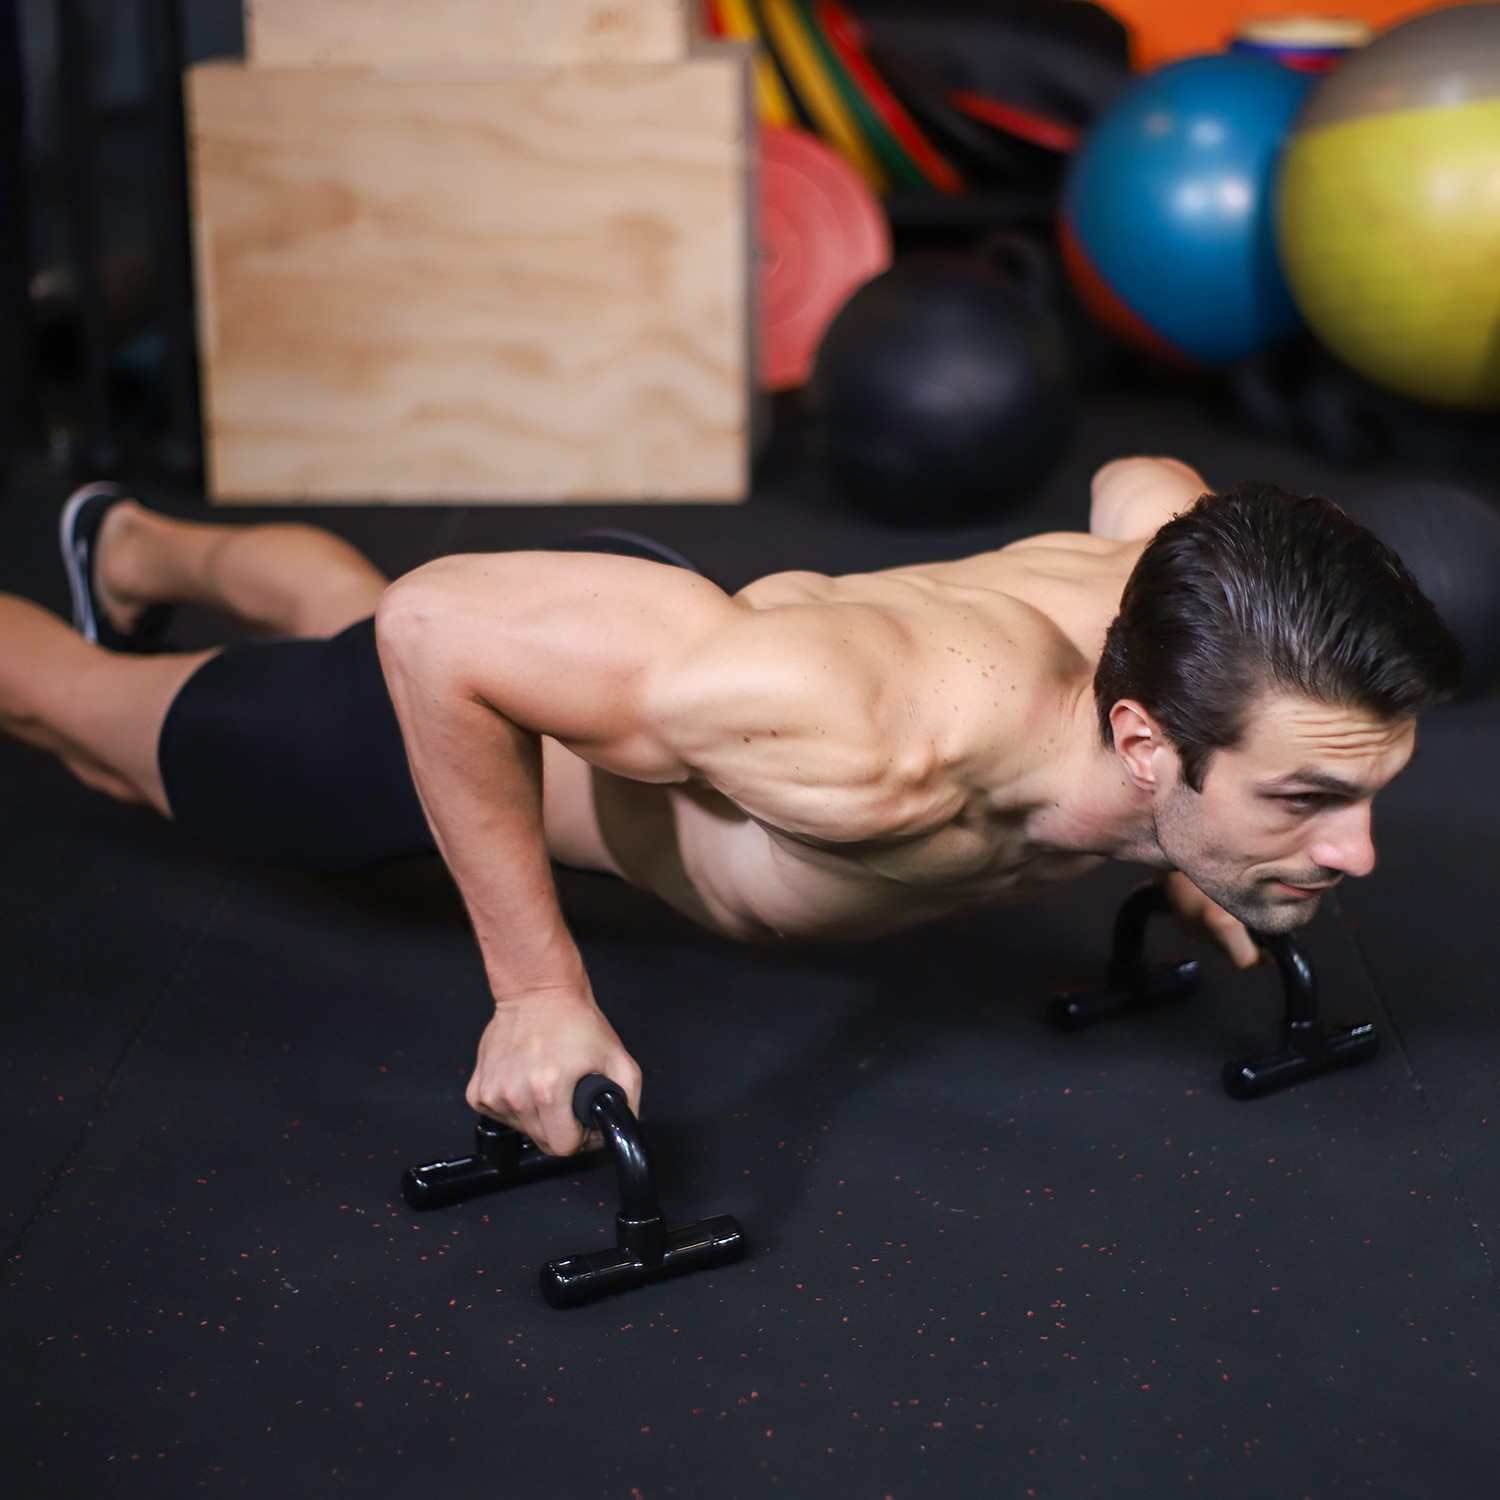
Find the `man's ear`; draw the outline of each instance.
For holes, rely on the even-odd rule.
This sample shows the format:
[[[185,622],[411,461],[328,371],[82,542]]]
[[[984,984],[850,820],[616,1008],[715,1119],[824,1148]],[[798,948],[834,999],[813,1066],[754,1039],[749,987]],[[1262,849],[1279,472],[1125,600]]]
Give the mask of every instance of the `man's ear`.
[[[1150,713],[1137,701],[1127,699],[1116,702],[1109,715],[1114,748],[1126,774],[1136,788],[1149,794],[1156,790],[1166,770],[1162,752],[1175,764],[1175,751],[1160,726]]]

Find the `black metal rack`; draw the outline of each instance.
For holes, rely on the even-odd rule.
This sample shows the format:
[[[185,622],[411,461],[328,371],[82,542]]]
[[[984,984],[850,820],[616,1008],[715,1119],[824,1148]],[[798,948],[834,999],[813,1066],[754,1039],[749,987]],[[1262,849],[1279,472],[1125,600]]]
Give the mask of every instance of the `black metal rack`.
[[[192,476],[202,465],[187,167],[188,153],[183,103],[184,19],[182,0],[138,0],[138,49],[144,71],[144,182],[154,288],[153,322],[161,336],[164,413],[149,437],[154,466],[173,476]],[[100,112],[96,98],[96,50],[90,28],[91,9],[82,0],[57,0],[55,14],[61,208],[74,296],[79,356],[74,467],[92,477],[118,474],[128,459],[113,391],[112,336],[106,289],[106,248],[100,209],[103,190]],[[0,12],[0,27],[14,19],[14,0]]]

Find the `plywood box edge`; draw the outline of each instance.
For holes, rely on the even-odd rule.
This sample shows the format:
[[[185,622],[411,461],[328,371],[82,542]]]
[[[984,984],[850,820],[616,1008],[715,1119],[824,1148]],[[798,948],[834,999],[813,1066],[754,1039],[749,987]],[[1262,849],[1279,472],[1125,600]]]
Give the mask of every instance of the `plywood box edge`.
[[[379,66],[390,63],[474,65],[487,62],[545,66],[584,62],[616,64],[682,60],[690,54],[697,31],[695,0],[467,0],[244,0],[246,60],[255,67]]]

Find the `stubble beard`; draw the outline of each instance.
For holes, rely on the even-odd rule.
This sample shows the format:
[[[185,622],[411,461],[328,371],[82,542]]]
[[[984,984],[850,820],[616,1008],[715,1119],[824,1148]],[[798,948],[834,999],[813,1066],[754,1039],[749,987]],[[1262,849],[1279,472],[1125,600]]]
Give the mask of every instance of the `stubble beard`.
[[[1275,935],[1288,933],[1309,923],[1319,910],[1320,896],[1293,898],[1276,895],[1280,883],[1303,889],[1331,884],[1340,879],[1339,873],[1317,867],[1301,871],[1270,871],[1248,880],[1231,875],[1236,863],[1224,849],[1204,840],[1196,793],[1181,784],[1169,793],[1165,806],[1153,812],[1153,835],[1158,848],[1172,865],[1191,880],[1203,893],[1254,932]]]
[[[1274,884],[1280,877],[1257,879],[1248,889],[1244,886],[1216,886],[1191,877],[1200,889],[1253,932],[1269,935],[1285,934],[1306,925],[1318,912],[1321,896],[1275,900],[1271,894]]]

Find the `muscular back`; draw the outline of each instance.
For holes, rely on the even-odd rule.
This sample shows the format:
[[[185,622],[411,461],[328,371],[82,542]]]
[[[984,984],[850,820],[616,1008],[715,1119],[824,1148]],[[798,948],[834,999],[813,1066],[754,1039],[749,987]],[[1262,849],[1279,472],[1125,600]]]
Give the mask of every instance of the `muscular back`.
[[[848,933],[911,922],[1077,872],[1078,861],[1044,857],[1027,828],[1065,768],[1080,699],[1087,696],[1097,653],[1140,545],[1059,533],[958,562],[836,578],[804,573],[775,574],[744,589],[691,647],[643,684],[643,708],[681,772],[649,790],[627,774],[589,776],[587,790],[611,865],[699,918],[741,936]]]

